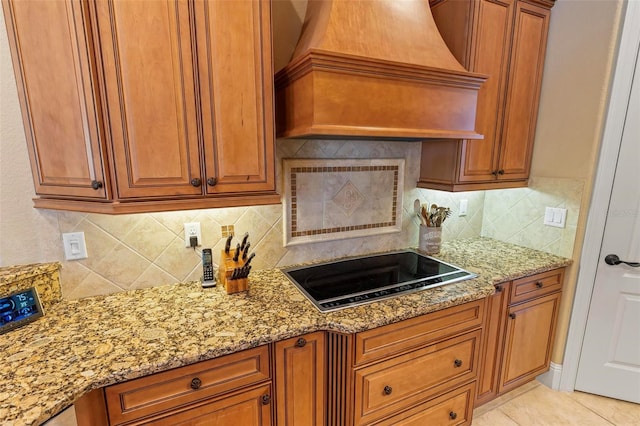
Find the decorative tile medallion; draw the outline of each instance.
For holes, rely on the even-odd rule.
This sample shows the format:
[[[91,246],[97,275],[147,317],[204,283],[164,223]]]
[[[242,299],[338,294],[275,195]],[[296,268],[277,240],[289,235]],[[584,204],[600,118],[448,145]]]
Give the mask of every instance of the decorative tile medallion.
[[[401,215],[404,180],[404,159],[283,159],[283,169],[285,180],[284,225],[284,246],[321,241],[327,241],[401,231]]]

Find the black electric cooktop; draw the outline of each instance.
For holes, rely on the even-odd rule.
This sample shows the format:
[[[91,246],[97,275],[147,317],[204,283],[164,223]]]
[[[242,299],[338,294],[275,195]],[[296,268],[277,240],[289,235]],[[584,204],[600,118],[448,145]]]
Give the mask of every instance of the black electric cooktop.
[[[300,267],[282,269],[285,274],[320,311],[327,312],[422,290],[477,277],[477,275],[455,266],[410,250],[361,257]]]

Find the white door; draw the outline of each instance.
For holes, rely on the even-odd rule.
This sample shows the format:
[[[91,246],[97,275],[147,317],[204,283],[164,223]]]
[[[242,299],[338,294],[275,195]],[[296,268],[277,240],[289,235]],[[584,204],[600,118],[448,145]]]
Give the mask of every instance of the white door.
[[[636,51],[635,70],[624,125],[613,186],[609,206],[600,206],[607,216],[584,338],[575,386],[577,390],[640,403],[640,266],[640,206],[640,64],[638,58],[640,52]],[[604,259],[609,255],[616,255],[621,260],[632,264],[618,263],[610,256],[607,263]]]

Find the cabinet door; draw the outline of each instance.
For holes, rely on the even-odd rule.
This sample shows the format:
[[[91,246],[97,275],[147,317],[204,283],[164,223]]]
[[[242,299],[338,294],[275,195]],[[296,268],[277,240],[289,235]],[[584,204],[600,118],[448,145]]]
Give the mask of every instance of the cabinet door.
[[[63,1],[3,0],[5,18],[10,44],[36,193],[40,195],[58,195],[72,197],[106,198],[108,189],[105,185],[101,140],[101,124],[98,101],[94,96],[96,78],[90,43],[92,36],[85,3],[73,0]]]
[[[159,419],[143,423],[148,425],[167,426],[264,426],[271,425],[271,387],[268,383],[236,394],[201,405],[195,406]]]
[[[324,426],[325,402],[325,378],[326,374],[325,357],[325,333],[317,332],[312,334],[277,342],[275,348],[276,372],[276,414],[277,424],[283,426],[300,424]]]
[[[189,2],[185,0],[99,0],[95,3],[97,23],[99,30],[109,122],[109,130],[117,187],[117,198],[148,197],[159,197],[202,194],[199,153],[194,75],[194,49],[192,43],[193,29]]]
[[[198,38],[198,57],[204,142],[207,189],[208,194],[275,191],[273,111],[273,78],[271,44],[271,7],[269,1],[206,1],[198,0],[196,4],[196,23]]]
[[[562,293],[558,292],[553,294],[520,304],[509,307],[508,312],[506,331],[499,392],[501,393],[515,388],[532,379],[537,375],[548,370],[553,343],[558,307]]]
[[[504,108],[504,102],[513,22],[514,0],[479,0],[475,12],[475,28],[473,33],[472,52],[469,65],[470,70],[490,76],[481,87],[478,96],[478,104],[476,118],[476,130],[485,136],[483,140],[463,140],[460,170],[458,181],[463,182],[495,181],[497,174],[497,164],[500,146],[501,127]]]
[[[527,179],[529,175],[538,108],[545,54],[550,13],[549,9],[524,2],[517,2],[516,6],[513,42],[511,50],[509,77],[501,142],[501,152],[499,164],[499,169],[502,173],[497,178],[501,180]]]

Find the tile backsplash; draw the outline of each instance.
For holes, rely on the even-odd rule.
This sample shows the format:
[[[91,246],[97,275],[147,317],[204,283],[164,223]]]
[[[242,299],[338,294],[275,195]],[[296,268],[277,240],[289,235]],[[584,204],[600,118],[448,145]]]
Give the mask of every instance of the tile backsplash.
[[[203,247],[212,247],[215,264],[224,245],[223,227],[233,225],[237,237],[250,231],[251,248],[255,253],[254,270],[417,246],[419,222],[415,209],[416,204],[435,204],[451,208],[453,214],[443,224],[443,241],[482,235],[570,257],[582,191],[580,182],[558,179],[532,179],[530,188],[506,190],[452,193],[414,188],[419,175],[420,143],[375,141],[303,140],[278,140],[277,147],[279,193],[283,194],[282,171],[282,158],[347,159],[404,158],[404,180],[401,228],[399,232],[329,241],[322,241],[285,247],[283,235],[284,219],[282,205],[230,208],[114,216],[45,210],[39,210],[54,231],[47,233],[45,245],[50,248],[50,261],[62,261],[61,279],[63,298],[70,299],[183,281],[199,279],[201,273],[200,250],[187,249],[184,244],[183,226],[184,222],[201,222]],[[84,231],[89,258],[76,261],[64,261],[61,233]],[[566,229],[543,227],[541,215],[545,206],[569,208]],[[459,217],[458,208],[462,199],[468,200],[468,215]]]

